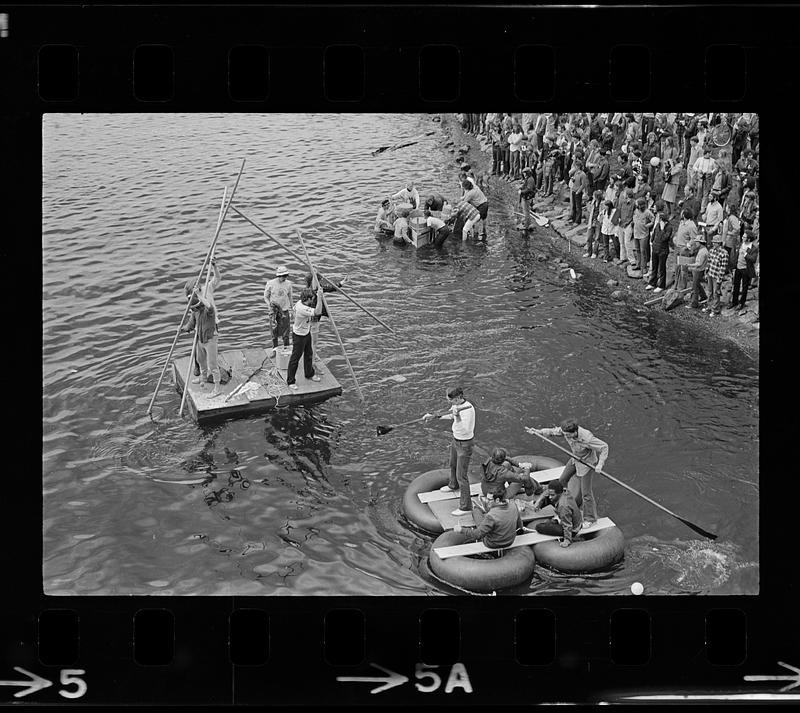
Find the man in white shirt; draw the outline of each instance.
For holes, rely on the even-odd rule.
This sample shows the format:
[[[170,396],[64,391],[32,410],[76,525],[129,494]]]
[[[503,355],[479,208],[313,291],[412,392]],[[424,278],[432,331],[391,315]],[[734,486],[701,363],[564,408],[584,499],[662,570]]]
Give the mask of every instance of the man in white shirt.
[[[697,160],[692,167],[697,185],[697,192],[701,199],[701,210],[705,210],[708,199],[708,195],[711,189],[714,174],[717,167],[716,163],[711,157],[711,147],[703,147],[703,157]]]
[[[713,191],[710,193],[709,200],[704,215],[704,220],[709,236],[717,231],[718,224],[723,220],[724,214],[723,208],[718,199],[719,197],[717,193]]]
[[[472,507],[468,469],[473,449],[475,421],[475,410],[473,405],[464,399],[462,387],[455,387],[448,390],[446,394],[450,407],[450,412],[439,417],[443,420],[452,420],[452,438],[449,450],[450,476],[448,485],[442,487],[442,490],[451,491],[459,490],[460,497],[459,508],[451,512],[454,517],[470,514]],[[423,418],[426,422],[436,417],[432,414],[426,413]]]
[[[403,203],[410,203],[415,208],[420,208],[420,199],[419,194],[415,186],[413,181],[409,180],[406,184],[406,187],[392,196],[392,198],[400,201]]]
[[[433,234],[433,243],[437,248],[441,247],[447,238],[452,232],[452,228],[441,219],[431,215],[430,211],[426,211],[426,224]]]
[[[292,284],[288,279],[288,270],[284,267],[279,267],[276,271],[276,277],[266,283],[264,294],[264,301],[270,309],[270,321],[272,329],[273,347],[277,349],[279,337],[282,337],[284,346],[289,346],[290,313],[293,300]]]
[[[315,373],[313,365],[313,356],[312,337],[310,332],[312,317],[321,315],[323,306],[323,289],[321,284],[315,279],[317,285],[316,294],[316,306],[312,307],[315,297],[315,291],[310,288],[304,288],[301,293],[301,299],[296,303],[294,311],[295,315],[293,329],[293,348],[288,366],[286,383],[293,391],[298,389],[295,378],[301,354],[303,358],[305,378],[317,382],[321,380]]]
[[[377,213],[375,227],[375,231],[392,230],[394,222],[396,217],[393,212],[391,206],[391,201],[387,198],[382,201]]]

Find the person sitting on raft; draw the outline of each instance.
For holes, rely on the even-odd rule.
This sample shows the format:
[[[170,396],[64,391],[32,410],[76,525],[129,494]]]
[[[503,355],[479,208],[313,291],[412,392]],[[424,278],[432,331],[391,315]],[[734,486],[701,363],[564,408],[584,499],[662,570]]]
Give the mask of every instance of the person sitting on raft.
[[[482,463],[482,472],[481,489],[484,496],[493,497],[499,491],[505,492],[507,498],[513,499],[519,492],[524,491],[527,496],[538,495],[544,491],[543,486],[530,476],[530,463],[520,464],[509,459],[505,448],[494,448],[491,457]]]
[[[609,451],[608,444],[596,437],[589,431],[579,426],[576,420],[570,417],[563,420],[560,427],[537,429],[525,427],[529,433],[547,436],[564,436],[573,455],[589,463],[594,467],[587,466],[574,458],[570,458],[559,478],[562,485],[566,486],[573,475],[577,475],[579,479],[584,517],[584,527],[592,526],[597,519],[596,505],[592,489],[592,480],[594,472],[602,469],[607,459]]]
[[[382,202],[378,210],[376,218],[375,231],[379,231],[384,230],[391,231],[396,217],[393,210],[390,199],[386,198]]]
[[[467,542],[480,540],[488,548],[495,550],[509,547],[514,541],[518,532],[522,529],[522,523],[519,511],[516,506],[509,502],[505,488],[494,491],[488,510],[477,527],[473,529],[472,526],[463,526],[458,521],[454,528],[454,532],[464,532]]]
[[[560,543],[560,547],[567,547],[572,543],[582,527],[582,517],[581,512],[573,496],[558,479],[549,483],[544,500],[539,503],[535,509],[550,503],[555,509],[556,513],[553,518],[536,524],[534,530],[523,528],[526,532],[537,532],[541,534],[563,537]]]
[[[403,203],[410,203],[416,210],[420,205],[420,197],[413,180],[409,180],[406,184],[406,188],[402,189],[392,196],[390,197]]]

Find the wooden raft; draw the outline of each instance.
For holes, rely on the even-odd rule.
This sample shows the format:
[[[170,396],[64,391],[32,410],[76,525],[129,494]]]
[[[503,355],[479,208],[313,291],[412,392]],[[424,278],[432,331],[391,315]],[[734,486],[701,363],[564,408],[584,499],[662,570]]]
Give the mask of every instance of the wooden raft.
[[[459,545],[433,548],[440,559],[446,559],[451,557],[472,555],[497,551],[487,547],[481,542],[476,542]],[[516,536],[515,540],[503,550],[521,546],[531,546],[542,542],[560,539],[556,536],[546,535],[538,533],[526,533]],[[610,518],[605,517],[597,520],[591,527],[580,530],[580,535],[593,533],[616,525]]]
[[[214,418],[235,417],[262,413],[279,406],[313,403],[342,393],[342,387],[323,363],[316,362],[314,368],[321,380],[317,382],[305,379],[301,360],[296,377],[297,390],[290,389],[286,382],[287,369],[278,369],[273,356],[267,356],[267,350],[259,348],[225,350],[218,355],[219,366],[234,373],[229,382],[221,386],[221,395],[211,398],[213,384],[195,384],[190,381],[187,396],[187,403],[193,418],[198,422]],[[186,356],[173,360],[173,375],[176,388],[182,394],[190,357]],[[227,397],[246,381],[263,361],[263,367],[237,394],[227,401]]]
[[[429,504],[433,502],[445,500],[457,499],[459,496],[457,491],[446,491],[437,490],[419,493],[418,496],[420,502]],[[549,482],[558,478],[564,470],[564,466],[558,466],[560,467],[539,471],[530,472],[530,477],[540,483],[544,483]],[[472,483],[470,486],[470,495],[475,496],[481,494],[481,483]]]

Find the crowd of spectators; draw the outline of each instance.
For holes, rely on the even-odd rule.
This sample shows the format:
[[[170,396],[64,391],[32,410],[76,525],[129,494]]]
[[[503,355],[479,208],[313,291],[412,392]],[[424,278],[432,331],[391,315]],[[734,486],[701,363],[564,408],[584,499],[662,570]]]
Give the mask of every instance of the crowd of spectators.
[[[506,182],[531,177],[533,197],[540,202],[566,192],[570,202],[569,223],[587,225],[586,258],[601,259],[619,266],[629,278],[645,278],[647,289],[659,293],[667,287],[668,257],[676,258],[670,281],[680,290],[692,291],[688,306],[716,315],[721,311],[721,289],[731,280],[729,307],[744,312],[749,288],[759,275],[759,114],[737,113],[646,113],[492,114],[459,114],[464,131],[477,137],[492,156],[491,174]]]

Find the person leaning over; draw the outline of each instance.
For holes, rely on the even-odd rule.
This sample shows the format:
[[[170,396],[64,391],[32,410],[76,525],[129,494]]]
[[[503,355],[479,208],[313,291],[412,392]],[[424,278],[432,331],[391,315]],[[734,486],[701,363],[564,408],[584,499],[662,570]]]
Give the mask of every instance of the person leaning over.
[[[484,496],[492,497],[499,491],[503,491],[507,498],[513,499],[519,492],[524,491],[527,496],[537,495],[543,493],[543,488],[530,474],[531,463],[518,463],[507,458],[507,451],[503,448],[494,448],[491,457],[482,463],[482,471],[481,490]]]
[[[581,512],[573,496],[559,479],[548,483],[546,499],[539,505],[552,504],[556,512],[554,517],[544,522],[537,523],[534,530],[523,528],[526,532],[536,532],[547,535],[556,536],[561,536],[560,547],[569,547],[582,528],[589,525],[582,523]]]
[[[279,338],[283,338],[283,346],[289,346],[290,315],[293,299],[293,285],[288,279],[288,270],[284,267],[279,267],[276,271],[276,278],[267,281],[264,292],[264,302],[270,307],[270,319],[273,344],[273,348],[277,348]]]
[[[514,541],[518,532],[522,529],[522,521],[518,508],[508,500],[504,489],[493,493],[488,510],[483,517],[479,525],[474,529],[470,526],[464,526],[458,521],[454,528],[455,532],[464,533],[466,542],[481,540],[488,549],[501,549],[509,547]]]
[[[409,180],[404,188],[390,197],[393,199],[398,200],[404,203],[410,203],[414,209],[420,207],[420,197],[413,180]]]
[[[294,310],[295,315],[293,329],[293,347],[288,366],[286,383],[293,390],[297,390],[296,374],[301,356],[303,357],[304,374],[305,378],[317,382],[321,380],[315,373],[313,365],[313,352],[311,332],[311,322],[314,316],[321,316],[323,305],[323,286],[317,282],[317,289],[305,288],[301,291],[300,299],[296,304]]]
[[[318,315],[315,314],[311,319],[310,329],[313,355],[313,361],[320,361],[318,354],[318,340],[320,328],[320,320],[324,317],[329,316],[325,305],[323,303],[322,312]],[[338,287],[341,287],[346,280],[347,276],[338,281],[332,281],[318,275],[324,293],[336,292]],[[311,272],[307,272],[304,277],[306,288],[313,289],[314,277]],[[316,294],[315,299],[313,306],[316,307]]]
[[[594,472],[602,469],[607,459],[609,451],[608,444],[596,437],[587,429],[580,427],[575,419],[570,417],[563,420],[559,427],[539,429],[525,427],[529,433],[547,436],[564,436],[570,449],[575,457],[571,458],[566,465],[559,479],[565,487],[573,475],[578,475],[581,487],[582,507],[584,515],[584,527],[588,527],[597,520],[597,514],[595,501],[592,489],[592,481]],[[581,462],[578,458],[589,463],[589,466]]]
[[[462,387],[453,387],[446,392],[446,397],[450,405],[450,411],[439,418],[443,420],[452,420],[452,438],[449,449],[450,478],[447,486],[442,486],[441,491],[460,491],[459,509],[452,511],[452,515],[457,516],[468,514],[472,507],[468,469],[473,449],[475,422],[475,410],[473,405],[464,398]],[[427,422],[436,417],[429,412],[422,417]]]

